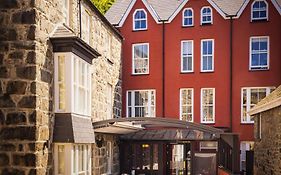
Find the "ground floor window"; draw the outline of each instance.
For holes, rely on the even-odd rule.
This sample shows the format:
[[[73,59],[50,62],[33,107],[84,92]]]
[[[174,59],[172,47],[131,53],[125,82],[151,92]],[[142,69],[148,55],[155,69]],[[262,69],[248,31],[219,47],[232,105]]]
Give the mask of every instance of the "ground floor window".
[[[55,144],[54,150],[55,160],[55,174],[58,175],[91,175],[91,145],[89,144]]]
[[[127,91],[127,117],[155,117],[155,90],[134,90],[132,91]]]

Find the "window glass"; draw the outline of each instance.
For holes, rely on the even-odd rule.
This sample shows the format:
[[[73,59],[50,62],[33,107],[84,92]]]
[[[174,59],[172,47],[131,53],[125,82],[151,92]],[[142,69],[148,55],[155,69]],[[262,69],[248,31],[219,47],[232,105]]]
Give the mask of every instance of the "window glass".
[[[266,87],[262,88],[242,88],[242,100],[241,117],[242,123],[253,123],[254,121],[247,112],[252,108],[259,102],[264,98],[271,93],[274,88],[270,87]]]
[[[206,123],[211,122],[215,122],[214,117],[214,89],[201,89],[201,122]]]
[[[147,44],[136,44],[134,45],[133,46],[133,74],[147,74],[149,71],[149,45]]]
[[[182,44],[182,60],[181,62],[182,66],[181,71],[184,72],[193,72],[193,41],[183,41]]]
[[[201,25],[207,24],[211,24],[212,22],[212,11],[210,7],[203,7],[201,10]]]
[[[59,57],[58,55],[58,90],[59,96],[58,94],[59,100],[58,99],[59,106],[58,104],[60,112],[61,111],[64,111],[66,106],[66,101],[65,96],[66,94],[65,90],[66,92],[65,81],[65,57],[64,55],[60,55]]]
[[[83,5],[82,7],[82,38],[85,42],[89,44],[90,42],[90,15],[89,13]]]
[[[69,9],[70,11],[69,4],[70,6],[69,0],[63,0],[63,5],[62,10],[64,19],[64,23],[67,25],[69,25]]]
[[[58,145],[58,174],[64,174],[65,172],[65,159],[64,152],[65,154],[64,150],[65,152],[64,147],[64,145]]]
[[[191,9],[185,9],[183,12],[183,26],[193,26],[193,10]]]
[[[193,122],[193,89],[182,89],[180,90],[181,94],[181,98],[180,98],[181,100],[180,119],[183,120],[191,122]]]
[[[143,30],[147,29],[147,16],[145,11],[143,10],[136,10],[134,14],[134,30]]]
[[[213,40],[202,40],[201,45],[202,43],[201,50],[202,48],[201,53],[201,65],[202,63],[201,71],[212,71],[214,70],[213,65],[214,64],[213,61]]]
[[[155,92],[152,90],[142,90],[140,91],[128,91],[127,100],[128,101],[127,114],[128,117],[155,117]]]
[[[253,21],[262,20],[266,20],[267,18],[267,3],[264,1],[254,1],[254,3],[252,5],[252,19]]]
[[[268,44],[269,40],[268,37],[255,37],[251,38],[251,58],[250,63],[251,61],[250,69],[253,70],[268,69],[269,67],[269,63],[268,65],[269,59],[268,52]]]

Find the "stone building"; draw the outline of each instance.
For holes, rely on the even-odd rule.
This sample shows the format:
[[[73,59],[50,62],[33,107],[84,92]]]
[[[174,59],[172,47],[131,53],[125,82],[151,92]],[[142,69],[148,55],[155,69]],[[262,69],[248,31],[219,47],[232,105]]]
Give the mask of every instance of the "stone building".
[[[119,165],[117,139],[114,135],[96,134],[92,128],[92,122],[121,116],[121,49],[122,37],[118,32],[103,16],[89,0],[0,0],[0,174],[71,174],[86,173],[98,175],[103,174],[119,174]]]
[[[255,135],[254,154],[254,174],[259,175],[264,175],[281,174],[281,86],[280,86],[268,96],[258,103],[249,113],[253,117],[255,122],[254,131]]]

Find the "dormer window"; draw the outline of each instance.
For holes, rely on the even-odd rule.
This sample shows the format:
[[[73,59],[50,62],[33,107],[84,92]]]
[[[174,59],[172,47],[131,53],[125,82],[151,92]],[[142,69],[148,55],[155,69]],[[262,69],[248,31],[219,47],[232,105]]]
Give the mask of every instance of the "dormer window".
[[[146,30],[147,28],[147,15],[146,11],[142,9],[139,9],[135,11],[133,15],[133,30],[135,31],[142,30]]]
[[[268,20],[268,5],[266,1],[261,0],[257,0],[252,3],[251,14],[251,21],[257,21],[264,20]]]
[[[193,26],[193,9],[189,8],[188,8],[184,10],[183,13],[183,24],[182,24],[184,27]]]
[[[212,9],[209,7],[203,7],[201,10],[201,25],[212,24]]]

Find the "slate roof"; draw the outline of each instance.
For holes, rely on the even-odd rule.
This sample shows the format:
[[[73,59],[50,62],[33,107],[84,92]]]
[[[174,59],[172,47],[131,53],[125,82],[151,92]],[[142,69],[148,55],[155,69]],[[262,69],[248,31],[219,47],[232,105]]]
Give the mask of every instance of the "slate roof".
[[[278,106],[281,106],[281,84],[278,88],[273,91],[273,92],[263,99],[256,105],[251,109],[249,113],[250,115],[254,115],[258,113],[263,112],[267,110],[271,109]]]
[[[149,5],[156,14],[160,21],[161,20],[168,20],[181,5],[183,3],[188,3],[188,0],[142,0],[145,2]],[[249,0],[206,0],[218,10],[220,10],[222,15],[228,16],[229,15],[237,15],[242,8],[246,5],[248,4]],[[131,3],[133,3],[137,0],[116,0],[116,1],[108,11],[105,15],[109,22],[114,25],[118,25],[125,14]],[[279,10],[277,11],[281,11],[281,0],[271,0],[274,1],[279,7],[275,7]]]

